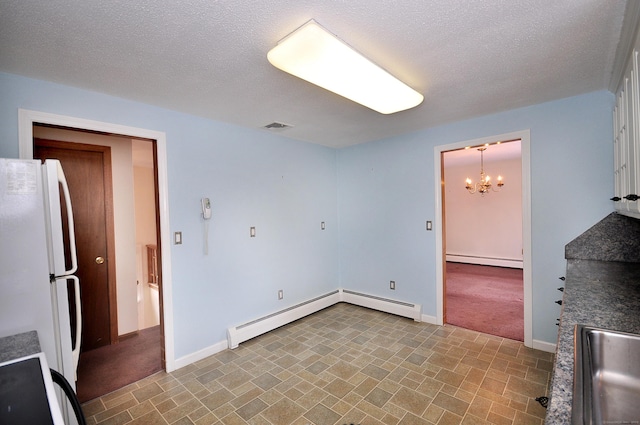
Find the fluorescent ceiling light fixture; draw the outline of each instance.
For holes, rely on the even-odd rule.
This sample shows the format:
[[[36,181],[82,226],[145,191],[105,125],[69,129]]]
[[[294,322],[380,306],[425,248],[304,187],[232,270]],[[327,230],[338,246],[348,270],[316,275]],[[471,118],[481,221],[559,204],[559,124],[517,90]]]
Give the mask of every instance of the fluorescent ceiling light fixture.
[[[310,20],[278,43],[275,47],[268,52],[267,58],[272,65],[284,71],[365,106],[382,114],[389,114],[412,108],[420,104],[424,99],[423,95],[414,90],[362,55],[322,27],[315,20]]]

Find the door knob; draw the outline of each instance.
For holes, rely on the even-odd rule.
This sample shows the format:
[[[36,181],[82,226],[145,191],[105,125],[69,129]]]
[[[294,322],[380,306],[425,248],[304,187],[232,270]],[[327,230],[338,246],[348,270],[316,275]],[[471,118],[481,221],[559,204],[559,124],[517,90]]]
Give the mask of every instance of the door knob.
[[[98,264],[102,264],[106,261],[105,260],[103,257],[99,256],[97,258],[96,256],[95,262]]]

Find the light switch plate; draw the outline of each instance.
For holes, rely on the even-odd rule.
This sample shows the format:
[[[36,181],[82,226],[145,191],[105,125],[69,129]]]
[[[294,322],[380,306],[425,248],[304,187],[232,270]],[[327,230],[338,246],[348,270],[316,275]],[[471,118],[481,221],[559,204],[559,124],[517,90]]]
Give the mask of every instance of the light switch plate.
[[[174,232],[174,243],[175,245],[179,245],[182,244],[182,232],[178,231],[176,232]]]

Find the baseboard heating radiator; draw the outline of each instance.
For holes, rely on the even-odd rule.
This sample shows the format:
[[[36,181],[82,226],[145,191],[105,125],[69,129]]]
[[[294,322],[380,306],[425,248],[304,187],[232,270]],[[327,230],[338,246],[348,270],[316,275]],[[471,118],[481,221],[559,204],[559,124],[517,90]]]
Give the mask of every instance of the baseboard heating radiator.
[[[421,321],[421,305],[413,304],[340,289],[268,315],[237,326],[228,328],[227,333],[228,347],[232,349],[237,347],[241,343],[328,307],[340,302],[344,302],[410,318],[416,321]]]
[[[341,294],[342,294],[341,301],[356,305],[373,309],[393,314],[404,317],[410,318],[417,322],[421,322],[421,305],[403,302],[366,294],[359,293],[347,290],[340,290]]]

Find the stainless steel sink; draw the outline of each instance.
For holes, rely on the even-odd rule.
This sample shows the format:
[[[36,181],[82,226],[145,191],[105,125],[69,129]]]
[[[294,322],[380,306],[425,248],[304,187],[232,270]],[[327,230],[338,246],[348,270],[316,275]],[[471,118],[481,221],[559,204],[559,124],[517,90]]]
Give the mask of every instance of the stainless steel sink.
[[[574,333],[575,340],[574,379],[572,417],[572,424],[638,424],[640,420],[640,335],[576,325]]]

